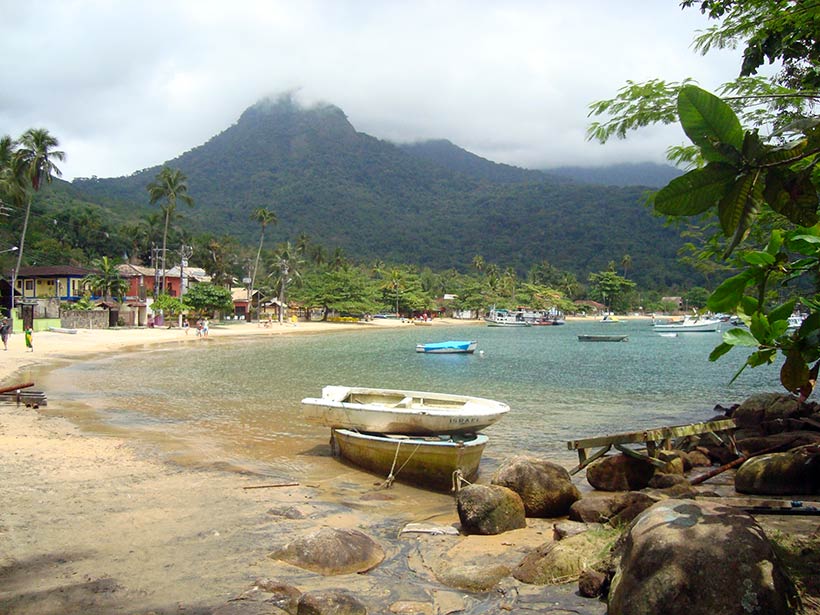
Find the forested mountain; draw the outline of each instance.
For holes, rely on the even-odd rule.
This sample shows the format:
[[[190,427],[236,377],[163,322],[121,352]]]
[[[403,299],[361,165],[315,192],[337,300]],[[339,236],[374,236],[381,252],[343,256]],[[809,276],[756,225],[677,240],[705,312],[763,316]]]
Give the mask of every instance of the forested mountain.
[[[575,184],[538,172],[492,163],[445,142],[399,146],[356,131],[339,108],[327,105],[305,109],[286,99],[262,101],[246,110],[232,127],[166,164],[187,174],[190,195],[197,201],[194,209],[178,208],[191,231],[233,235],[250,244],[258,235],[258,224],[251,220],[251,213],[260,206],[274,210],[280,222],[267,233],[272,241],[294,240],[301,232],[330,250],[340,246],[352,258],[467,270],[476,254],[501,267],[513,266],[521,273],[541,260],[576,273],[581,280],[630,254],[630,277],[645,287],[662,289],[694,278],[694,274],[676,263],[675,254],[682,241],[644,206],[644,189]],[[157,166],[118,179],[76,179],[72,186],[88,200],[102,203],[126,220],[159,209],[149,204],[146,187],[161,169]]]
[[[665,165],[649,163],[641,163],[629,164],[625,163],[600,167],[588,167],[570,166],[546,169],[543,172],[554,176],[566,178],[579,182],[611,186],[646,186],[654,188],[660,188],[676,177],[681,176],[683,172],[669,165]]]

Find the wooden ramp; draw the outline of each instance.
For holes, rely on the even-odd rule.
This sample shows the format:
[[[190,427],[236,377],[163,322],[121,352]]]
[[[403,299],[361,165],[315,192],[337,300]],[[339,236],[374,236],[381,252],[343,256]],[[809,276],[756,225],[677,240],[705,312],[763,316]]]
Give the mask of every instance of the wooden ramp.
[[[16,403],[18,406],[23,404],[27,407],[32,407],[36,408],[46,405],[46,394],[41,391],[29,390],[29,387],[35,386],[33,382],[29,382],[5,387],[0,387],[0,402],[9,403]]]
[[[648,461],[659,467],[664,467],[667,463],[656,458],[657,450],[671,450],[679,439],[691,436],[704,434],[720,444],[727,444],[735,451],[734,439],[732,433],[737,426],[732,418],[684,425],[663,427],[639,431],[573,440],[567,442],[568,450],[578,450],[579,465],[569,471],[571,475],[576,473],[614,448],[627,455]],[[645,444],[645,452],[628,446],[630,444]]]

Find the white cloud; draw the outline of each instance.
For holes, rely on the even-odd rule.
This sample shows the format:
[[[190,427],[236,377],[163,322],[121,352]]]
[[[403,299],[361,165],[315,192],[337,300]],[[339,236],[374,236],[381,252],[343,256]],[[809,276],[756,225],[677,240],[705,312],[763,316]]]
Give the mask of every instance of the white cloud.
[[[16,136],[32,126],[49,128],[69,157],[62,166],[65,177],[123,175],[160,163],[202,143],[237,120],[242,111],[264,96],[296,89],[304,102],[325,101],[341,107],[357,129],[383,139],[406,141],[442,137],[495,161],[537,168],[566,164],[596,164],[625,160],[661,160],[666,146],[681,139],[677,128],[651,129],[623,141],[603,146],[585,141],[589,102],[612,96],[625,81],[660,77],[675,81],[691,75],[708,88],[733,77],[739,66],[738,53],[715,52],[703,59],[688,48],[695,30],[708,24],[697,10],[680,11],[677,1],[595,0],[568,3],[555,0],[463,1],[243,1],[147,0],[142,2],[74,0],[43,0],[34,12],[8,1],[0,27],[0,69],[6,85],[0,93],[0,132]]]

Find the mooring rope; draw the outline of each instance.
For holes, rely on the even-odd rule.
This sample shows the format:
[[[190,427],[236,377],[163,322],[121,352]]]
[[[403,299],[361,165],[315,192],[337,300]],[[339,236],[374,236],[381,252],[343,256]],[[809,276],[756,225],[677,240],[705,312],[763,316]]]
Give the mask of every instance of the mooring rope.
[[[458,494],[463,484],[469,485],[473,484],[464,477],[461,469],[456,469],[452,475],[452,481],[451,492]]]
[[[391,488],[396,476],[407,464],[421,445],[421,443],[417,444],[413,450],[398,470],[394,472],[398,458],[401,445],[404,441],[398,440],[391,468],[388,476],[381,486],[381,488]]]

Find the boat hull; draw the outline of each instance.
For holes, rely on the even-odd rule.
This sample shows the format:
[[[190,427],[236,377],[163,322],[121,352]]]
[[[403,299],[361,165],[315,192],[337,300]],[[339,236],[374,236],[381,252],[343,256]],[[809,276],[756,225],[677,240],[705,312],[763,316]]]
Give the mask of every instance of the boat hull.
[[[578,340],[582,342],[624,342],[628,341],[628,335],[578,335]]]
[[[335,453],[357,466],[380,475],[387,479],[392,475],[398,481],[416,486],[437,490],[450,490],[453,484],[453,474],[459,470],[465,479],[472,481],[477,477],[482,454],[488,439],[484,434],[470,434],[457,438],[433,437],[428,438],[408,437],[398,437],[380,434],[364,433],[343,429],[333,429],[331,441]]]
[[[447,342],[421,344],[417,344],[416,348],[416,352],[428,354],[441,354],[464,353],[474,353],[477,346],[477,341],[449,341]]]
[[[698,324],[659,324],[653,325],[653,330],[656,332],[672,332],[676,333],[683,332],[715,332],[719,330],[720,326],[720,322],[706,322]]]
[[[327,386],[323,388],[322,398],[306,398],[302,400],[302,413],[306,421],[333,428],[353,429],[364,432],[425,435],[456,434],[477,432],[493,424],[509,411],[509,406],[497,401],[481,398],[441,393],[356,387]]]

